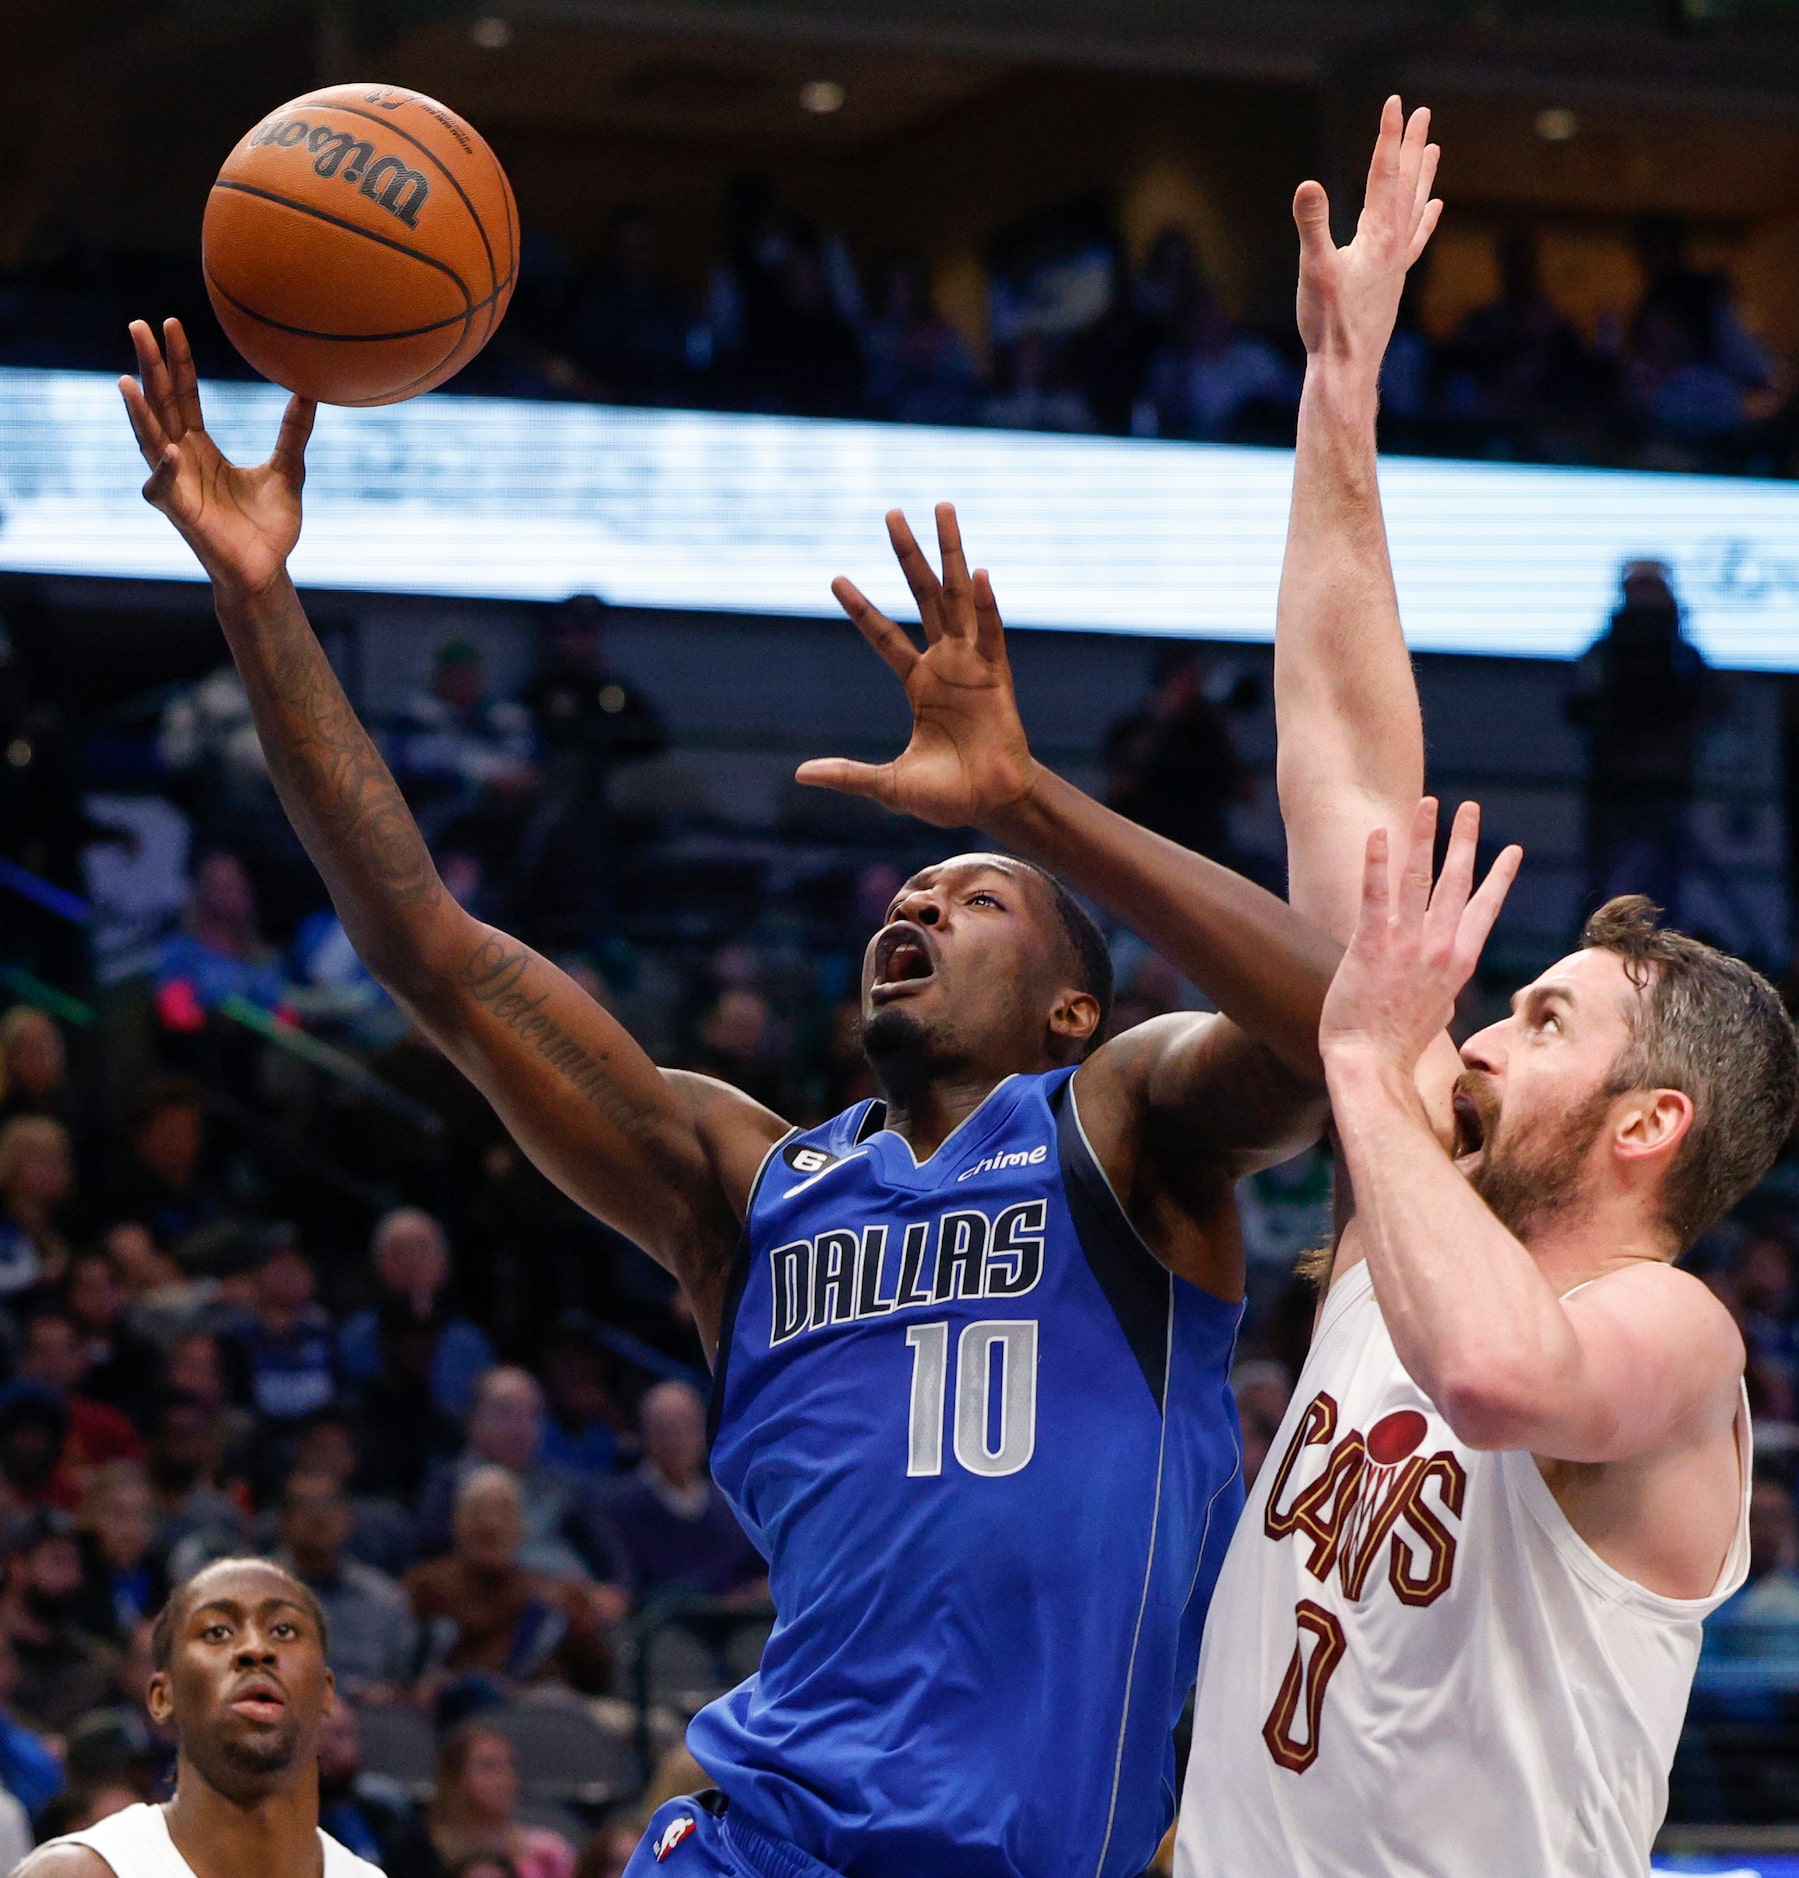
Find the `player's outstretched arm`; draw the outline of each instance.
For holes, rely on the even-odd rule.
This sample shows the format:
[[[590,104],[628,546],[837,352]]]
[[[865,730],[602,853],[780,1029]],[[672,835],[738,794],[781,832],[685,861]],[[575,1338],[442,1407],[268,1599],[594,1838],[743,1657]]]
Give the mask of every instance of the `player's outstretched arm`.
[[[289,405],[272,458],[254,469],[230,464],[205,432],[192,356],[178,322],[166,324],[167,359],[145,323],[131,327],[142,379],[120,385],[150,476],[144,496],[177,526],[211,579],[218,616],[243,680],[274,783],[360,957],[432,1038],[482,1090],[533,1160],[569,1194],[667,1265],[689,1289],[704,1328],[713,1323],[743,1206],[760,1157],[784,1125],[748,1098],[703,1078],[663,1074],[615,1020],[546,959],[468,915],[446,891],[397,785],[345,696],[308,622],[285,565],[299,535],[305,447],[314,407],[297,397]]]
[[[855,625],[905,685],[914,720],[907,749],[886,765],[818,758],[799,767],[799,781],[859,794],[940,827],[977,826],[1015,852],[1053,871],[1135,930],[1204,990],[1243,1031],[1275,1052],[1291,1071],[1316,1081],[1320,1072],[1316,1041],[1317,1016],[1339,949],[1277,898],[1229,870],[1140,827],[1094,801],[1033,758],[1018,715],[1000,616],[986,571],[969,573],[953,506],[942,503],[936,512],[943,572],[939,580],[898,510],[887,517],[894,548],[920,610],[926,644],[923,650],[845,579],[832,589]]]
[[[1431,194],[1439,152],[1428,140],[1429,112],[1416,110],[1408,123],[1395,96],[1386,102],[1356,234],[1342,250],[1332,240],[1326,192],[1315,181],[1302,184],[1293,202],[1301,249],[1297,310],[1308,361],[1300,410],[1289,528],[1278,603],[1275,661],[1279,796],[1288,839],[1291,902],[1341,941],[1355,925],[1364,841],[1371,826],[1387,826],[1398,839],[1424,786],[1424,742],[1416,687],[1401,627],[1375,470],[1379,372],[1394,326],[1406,274],[1429,240],[1442,206]]]
[[[1358,1224],[1381,1311],[1402,1363],[1463,1441],[1475,1448],[1521,1450],[1572,1462],[1603,1463],[1651,1453],[1687,1436],[1729,1429],[1743,1360],[1741,1340],[1723,1307],[1696,1280],[1649,1256],[1563,1297],[1455,1166],[1431,1129],[1417,1086],[1416,1066],[1473,969],[1518,865],[1519,850],[1506,849],[1478,891],[1472,886],[1479,811],[1466,804],[1458,814],[1441,876],[1432,886],[1435,803],[1419,803],[1403,851],[1379,827],[1367,838],[1358,924],[1326,1002],[1321,1037],[1337,1129],[1358,1198]],[[1668,1102],[1641,1123],[1648,1130],[1681,1125],[1672,1091]]]

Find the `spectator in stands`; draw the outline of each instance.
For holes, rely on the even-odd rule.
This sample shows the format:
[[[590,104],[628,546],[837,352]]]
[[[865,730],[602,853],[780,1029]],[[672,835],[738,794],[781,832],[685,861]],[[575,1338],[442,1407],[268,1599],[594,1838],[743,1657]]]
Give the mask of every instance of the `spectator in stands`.
[[[15,1381],[0,1391],[0,1521],[26,1509],[73,1501],[78,1490],[61,1470],[61,1460],[67,1444],[69,1420],[65,1401],[48,1389],[28,1381]]]
[[[574,1849],[559,1834],[517,1821],[518,1779],[511,1746],[505,1735],[477,1718],[463,1723],[449,1735],[441,1750],[431,1799],[422,1820],[391,1847],[386,1869],[389,1878],[447,1878],[477,1870],[485,1877],[496,1858],[518,1878],[572,1878],[575,1862]]]
[[[120,1221],[108,1229],[102,1242],[126,1297],[126,1322],[129,1328],[161,1346],[185,1334],[204,1314],[214,1292],[206,1280],[190,1276],[170,1253],[161,1248],[148,1228],[135,1221]]]
[[[1524,430],[1564,411],[1581,397],[1584,384],[1583,346],[1571,324],[1556,308],[1543,288],[1538,243],[1534,231],[1524,226],[1507,230],[1496,245],[1501,289],[1497,300],[1468,314],[1443,352],[1444,404],[1456,414],[1498,420]]]
[[[114,1408],[140,1427],[147,1417],[161,1379],[162,1361],[154,1345],[129,1327],[125,1320],[129,1301],[111,1257],[101,1249],[79,1252],[70,1263],[64,1294],[67,1312],[84,1344],[85,1368],[81,1386],[83,1395]]]
[[[640,1602],[667,1591],[719,1596],[761,1591],[766,1585],[766,1564],[747,1538],[706,1469],[706,1405],[691,1384],[669,1380],[653,1386],[641,1400],[639,1415],[643,1460],[633,1475],[617,1483],[605,1502],[628,1561],[633,1589]]]
[[[321,1828],[357,1856],[384,1870],[387,1863],[387,1849],[397,1830],[396,1808],[390,1799],[372,1793],[363,1777],[361,1729],[356,1709],[349,1701],[334,1702],[321,1718],[317,1736]]]
[[[1772,1220],[1748,1223],[1735,1258],[1735,1312],[1755,1369],[1768,1381],[1776,1383],[1787,1406],[1782,1419],[1792,1419],[1792,1406],[1799,1397],[1799,1323],[1791,1247]]]
[[[198,1540],[201,1558],[241,1548],[247,1537],[242,1504],[221,1485],[222,1440],[219,1410],[215,1404],[199,1396],[171,1392],[162,1399],[153,1415],[147,1467],[157,1507],[157,1539],[172,1555],[177,1547]]]
[[[824,244],[815,230],[794,223],[789,227],[785,250],[772,270],[773,294],[748,305],[738,368],[766,408],[805,415],[844,416],[853,413],[863,382],[861,342],[834,293]]]
[[[1778,373],[1770,353],[1746,331],[1736,313],[1730,283],[1725,275],[1694,270],[1685,257],[1683,231],[1669,218],[1652,217],[1638,227],[1639,257],[1648,283],[1630,331],[1625,374],[1626,395],[1652,431],[1676,441],[1703,442],[1738,433],[1752,417],[1767,414],[1777,400]]]
[[[407,1506],[370,1488],[365,1478],[361,1439],[356,1418],[346,1406],[334,1405],[316,1413],[298,1430],[293,1447],[293,1474],[326,1478],[348,1502],[353,1517],[346,1552],[397,1580],[417,1558],[417,1526]]]
[[[166,1601],[170,1587],[166,1558],[156,1539],[156,1509],[147,1474],[138,1462],[122,1459],[95,1469],[87,1481],[77,1528],[84,1577],[73,1608],[73,1620],[85,1634],[123,1648],[138,1625],[153,1620]]]
[[[40,1285],[57,1283],[66,1269],[70,1250],[61,1225],[63,1213],[75,1190],[75,1168],[69,1135],[63,1124],[47,1116],[19,1115],[0,1126],[0,1300],[13,1298]]]
[[[393,735],[390,754],[397,775],[431,839],[439,839],[456,819],[472,813],[492,791],[519,798],[533,783],[531,721],[523,705],[489,696],[484,660],[478,647],[466,639],[443,643],[434,657],[428,688],[410,700]]]
[[[1701,733],[1713,712],[1713,691],[1704,656],[1682,631],[1682,616],[1664,563],[1639,560],[1624,565],[1621,598],[1607,629],[1578,661],[1567,712],[1587,740],[1587,892],[1590,905],[1627,891],[1644,892],[1674,919],[1679,919],[1681,884],[1691,855],[1690,815]]]
[[[100,1216],[106,1223],[135,1222],[148,1229],[161,1249],[172,1252],[183,1239],[218,1220],[224,1209],[219,1195],[203,1171],[206,1142],[203,1097],[199,1084],[183,1076],[150,1081],[138,1094],[128,1115],[128,1156],[104,1197]]]
[[[355,1515],[339,1486],[327,1476],[293,1474],[282,1495],[280,1562],[314,1593],[326,1615],[329,1637],[329,1662],[342,1697],[362,1704],[396,1701],[415,1676],[417,1651],[416,1627],[405,1591],[389,1576],[347,1554]]]
[[[571,1577],[588,1572],[604,1582],[619,1583],[625,1577],[617,1555],[617,1540],[599,1507],[597,1486],[580,1475],[547,1464],[542,1457],[546,1412],[541,1388],[528,1371],[504,1366],[483,1377],[468,1424],[466,1448],[456,1459],[433,1464],[419,1503],[420,1543],[427,1555],[448,1549],[455,1504],[462,1484],[475,1471],[497,1466],[509,1472],[519,1488],[524,1526],[522,1562],[533,1570]]]
[[[375,1228],[371,1248],[377,1300],[351,1316],[339,1334],[339,1354],[345,1379],[359,1383],[373,1380],[382,1366],[377,1324],[381,1305],[397,1302],[414,1321],[429,1330],[433,1342],[429,1370],[431,1400],[445,1415],[465,1416],[479,1378],[496,1363],[492,1346],[484,1332],[466,1318],[447,1314],[444,1300],[450,1277],[449,1245],[440,1221],[420,1208],[398,1208],[384,1215]]]
[[[609,1356],[594,1334],[594,1326],[580,1313],[570,1313],[559,1322],[544,1351],[542,1366],[548,1415],[541,1453],[548,1464],[599,1479],[609,1478],[618,1467],[620,1415],[611,1389]]]
[[[879,279],[875,314],[864,327],[863,344],[866,363],[865,400],[872,414],[898,422],[928,424],[967,424],[977,415],[980,386],[980,367],[964,336],[930,304],[928,272],[917,258],[905,255],[889,262]]]
[[[0,1020],[0,1124],[22,1115],[46,1117],[69,1125],[73,1106],[68,1085],[66,1048],[60,1029],[53,1018],[31,1005],[13,1005]]]
[[[54,1401],[64,1418],[65,1436],[45,1496],[72,1512],[82,1503],[92,1471],[120,1461],[141,1462],[147,1450],[132,1421],[114,1405],[94,1400],[87,1392],[90,1351],[67,1313],[47,1306],[32,1313],[26,1320],[14,1388],[35,1390]]]
[[[620,766],[658,756],[667,746],[666,729],[654,705],[636,686],[610,667],[605,651],[605,604],[592,594],[578,594],[550,610],[540,642],[539,669],[525,693],[543,760],[544,790],[527,828],[523,853],[523,907],[539,946],[578,948],[590,946],[612,929],[614,921],[613,878],[625,856],[623,830],[611,810],[612,784]]]
[[[1193,851],[1233,866],[1238,864],[1227,818],[1230,808],[1248,801],[1254,792],[1250,772],[1236,750],[1228,707],[1209,695],[1205,657],[1197,648],[1179,643],[1164,647],[1156,658],[1152,693],[1143,707],[1107,730],[1104,746],[1109,807]]]
[[[220,1456],[227,1469],[242,1456],[258,1431],[254,1412],[231,1401],[223,1351],[218,1337],[208,1330],[194,1330],[180,1336],[167,1350],[163,1382],[167,1393],[195,1398],[207,1405],[215,1416]]]
[[[203,858],[196,873],[193,896],[180,930],[164,941],[157,964],[157,1007],[166,1027],[177,1032],[201,1029],[207,1013],[227,998],[238,997],[271,1010],[282,1007],[287,981],[278,953],[261,935],[254,889],[242,862],[233,854],[217,850]]]
[[[1019,334],[999,356],[1000,388],[985,400],[980,419],[986,425],[1011,429],[1085,433],[1097,429],[1094,413],[1084,393],[1070,380],[1060,351],[1050,336],[1030,330]]]
[[[415,1615],[427,1638],[427,1669],[439,1675],[485,1674],[513,1684],[555,1679],[592,1693],[604,1688],[611,1660],[605,1631],[624,1614],[626,1600],[618,1587],[534,1570],[523,1562],[525,1531],[522,1497],[516,1477],[503,1467],[484,1465],[468,1473],[457,1486],[451,1553],[414,1566],[404,1581]]]
[[[60,1509],[42,1508],[20,1515],[0,1536],[0,1559],[6,1578],[0,1593],[0,1629],[10,1641],[20,1675],[10,1706],[29,1727],[58,1735],[85,1713],[105,1703],[112,1681],[95,1645],[76,1628],[74,1615],[84,1576],[73,1520]]]
[[[577,357],[596,378],[599,396],[610,401],[653,404],[677,398],[687,376],[688,316],[680,296],[666,286],[660,276],[655,228],[647,211],[636,204],[615,210],[606,230],[601,265],[592,277],[576,285],[569,341]]]
[[[1203,281],[1198,282],[1173,342],[1162,349],[1150,364],[1145,387],[1159,436],[1224,441],[1256,410],[1273,410],[1287,419],[1298,404],[1299,375],[1267,339],[1239,331]]]
[[[724,984],[697,1022],[697,1048],[692,1065],[696,1071],[725,1080],[780,1113],[788,1112],[790,1091],[787,1072],[792,1053],[768,997],[753,984]]]
[[[65,1777],[61,1760],[51,1741],[19,1719],[11,1707],[20,1682],[20,1664],[9,1640],[0,1633],[0,1787],[17,1799],[31,1816],[38,1817],[64,1789]]]
[[[233,1332],[230,1340],[246,1377],[249,1400],[262,1421],[290,1435],[295,1424],[334,1399],[337,1392],[335,1341],[329,1316],[314,1300],[315,1275],[291,1228],[277,1227],[265,1234],[260,1261],[254,1274],[253,1311],[249,1321]]]
[[[462,1443],[460,1423],[437,1406],[433,1398],[434,1356],[438,1347],[438,1327],[432,1320],[419,1321],[405,1300],[389,1297],[377,1309],[375,1329],[376,1373],[353,1392],[362,1437],[359,1482],[366,1491],[410,1505],[417,1501],[432,1467],[453,1457]]]

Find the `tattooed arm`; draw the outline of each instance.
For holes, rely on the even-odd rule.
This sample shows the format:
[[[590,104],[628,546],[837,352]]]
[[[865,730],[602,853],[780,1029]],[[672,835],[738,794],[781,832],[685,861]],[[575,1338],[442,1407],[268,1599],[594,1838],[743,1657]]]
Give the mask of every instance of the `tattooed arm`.
[[[426,1033],[480,1087],[534,1162],[570,1196],[639,1244],[682,1279],[708,1340],[714,1341],[729,1259],[758,1164],[786,1125],[746,1096],[710,1079],[658,1070],[619,1024],[549,961],[467,914],[447,892],[392,776],[349,704],[311,628],[285,567],[300,530],[300,494],[312,405],[291,401],[271,461],[251,470],[228,463],[204,431],[193,362],[179,322],[167,322],[167,362],[146,324],[131,327],[142,379],[120,385],[151,476],[143,492],[181,531],[212,580],[217,613],[241,675],[275,785],[359,955]]]

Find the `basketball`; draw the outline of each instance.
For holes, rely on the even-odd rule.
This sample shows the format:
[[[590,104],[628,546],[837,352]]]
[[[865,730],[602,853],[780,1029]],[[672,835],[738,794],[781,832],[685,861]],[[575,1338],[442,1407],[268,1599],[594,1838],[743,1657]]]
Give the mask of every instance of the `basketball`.
[[[423,94],[395,87],[351,83],[308,93],[266,116],[231,151],[209,193],[202,236],[204,278],[220,324],[245,360],[268,379],[314,400],[349,406],[381,405],[416,396],[444,382],[474,358],[498,326],[515,285],[519,224],[511,187],[487,143],[457,115]]]

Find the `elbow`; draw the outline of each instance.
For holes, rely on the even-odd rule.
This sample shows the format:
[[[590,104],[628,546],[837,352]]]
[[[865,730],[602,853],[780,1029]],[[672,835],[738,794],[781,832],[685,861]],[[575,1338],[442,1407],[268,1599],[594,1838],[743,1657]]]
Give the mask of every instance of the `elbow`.
[[[1428,1393],[1458,1442],[1475,1451],[1503,1451],[1529,1447],[1540,1387],[1521,1371],[1488,1353],[1475,1353],[1468,1359],[1445,1366]]]

